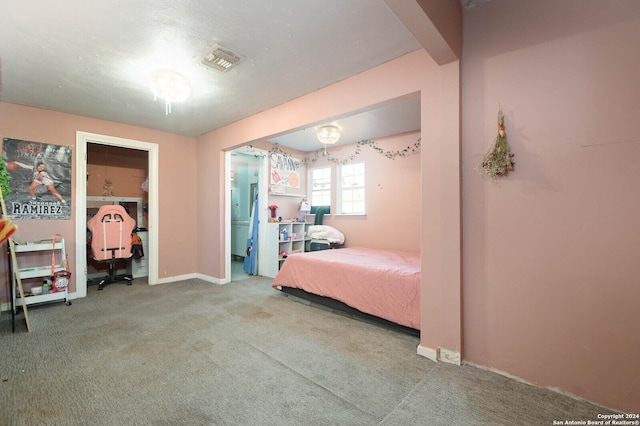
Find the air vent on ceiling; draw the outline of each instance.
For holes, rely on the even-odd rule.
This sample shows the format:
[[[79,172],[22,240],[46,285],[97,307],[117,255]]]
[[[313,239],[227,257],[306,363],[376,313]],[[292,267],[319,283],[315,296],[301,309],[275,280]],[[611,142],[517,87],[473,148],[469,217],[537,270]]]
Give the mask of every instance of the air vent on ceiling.
[[[217,44],[215,44],[209,53],[206,54],[202,60],[202,64],[221,72],[225,72],[244,60],[245,58]]]

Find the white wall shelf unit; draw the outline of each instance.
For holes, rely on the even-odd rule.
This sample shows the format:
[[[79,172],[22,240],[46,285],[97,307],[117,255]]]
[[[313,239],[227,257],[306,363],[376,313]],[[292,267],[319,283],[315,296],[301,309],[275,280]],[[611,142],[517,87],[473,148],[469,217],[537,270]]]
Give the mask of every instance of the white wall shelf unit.
[[[12,312],[15,318],[19,307],[43,303],[59,301],[65,301],[67,305],[71,305],[67,287],[62,291],[38,294],[34,294],[33,287],[43,289],[43,280],[52,278],[51,252],[54,251],[54,272],[68,270],[67,259],[64,239],[58,239],[54,246],[53,241],[21,244],[13,243],[18,270],[11,274],[12,284]],[[24,301],[17,292],[17,282],[16,275],[18,275],[23,284],[30,283],[30,289],[24,291]]]
[[[269,277],[274,278],[289,254],[304,252],[309,250],[308,228],[314,223],[308,222],[276,222],[274,223],[268,223],[267,230],[267,238],[266,242],[267,246],[267,269],[262,275]],[[285,229],[287,233],[287,239],[283,241],[282,236]]]

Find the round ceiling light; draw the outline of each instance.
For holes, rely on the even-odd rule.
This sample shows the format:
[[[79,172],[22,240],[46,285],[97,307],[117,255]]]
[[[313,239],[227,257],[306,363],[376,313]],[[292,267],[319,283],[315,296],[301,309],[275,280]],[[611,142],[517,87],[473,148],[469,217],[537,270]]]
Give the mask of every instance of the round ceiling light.
[[[320,127],[317,131],[317,137],[320,142],[324,144],[335,144],[339,140],[340,136],[340,130],[337,126],[330,125]]]

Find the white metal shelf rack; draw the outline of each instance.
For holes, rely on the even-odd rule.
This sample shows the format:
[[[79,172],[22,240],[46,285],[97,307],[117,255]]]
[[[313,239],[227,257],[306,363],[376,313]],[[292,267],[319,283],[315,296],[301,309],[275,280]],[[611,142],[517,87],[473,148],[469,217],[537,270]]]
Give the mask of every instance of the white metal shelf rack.
[[[54,246],[53,241],[49,242],[28,243],[22,244],[12,243],[18,264],[16,273],[11,272],[12,286],[12,309],[14,329],[15,331],[15,316],[18,312],[18,309],[24,306],[57,301],[65,301],[67,305],[71,305],[68,293],[68,287],[61,291],[35,295],[28,292],[24,292],[24,298],[21,298],[17,291],[17,275],[21,281],[28,280],[51,278],[52,274],[51,256],[50,255],[53,249],[55,262],[54,267],[55,272],[68,270],[65,243],[64,239],[58,239]],[[39,262],[34,265],[30,265],[28,261]],[[48,264],[44,265],[44,259],[48,259]],[[41,286],[42,282],[33,285],[36,286]]]

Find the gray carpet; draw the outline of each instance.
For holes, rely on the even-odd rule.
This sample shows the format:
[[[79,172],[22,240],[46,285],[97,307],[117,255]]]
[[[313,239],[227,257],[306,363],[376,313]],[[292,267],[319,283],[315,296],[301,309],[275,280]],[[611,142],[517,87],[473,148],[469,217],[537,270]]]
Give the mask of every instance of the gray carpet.
[[[16,333],[11,332],[11,314],[5,311],[0,318],[0,424],[13,425],[514,425],[550,425],[555,420],[595,420],[602,408],[469,366],[460,367],[432,362],[416,354],[418,338],[293,301],[270,287],[271,280],[255,277],[220,286],[195,280],[150,287],[139,279],[131,286],[115,282],[101,291],[89,286],[87,298],[74,300],[72,305],[54,304],[29,308],[32,332],[27,334],[23,318],[19,317]]]

